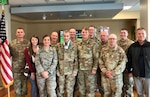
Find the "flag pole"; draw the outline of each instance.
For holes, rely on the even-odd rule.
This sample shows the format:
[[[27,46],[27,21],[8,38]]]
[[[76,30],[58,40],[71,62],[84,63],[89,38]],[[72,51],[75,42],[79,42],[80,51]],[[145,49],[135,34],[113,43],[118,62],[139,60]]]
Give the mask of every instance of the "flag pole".
[[[3,14],[5,10],[4,9],[4,4],[2,4],[2,12]]]
[[[10,97],[10,84],[7,88],[8,96],[9,97]],[[2,11],[3,15],[5,11],[4,8],[4,4],[2,4]]]
[[[8,97],[10,97],[10,85],[7,90],[8,90]]]

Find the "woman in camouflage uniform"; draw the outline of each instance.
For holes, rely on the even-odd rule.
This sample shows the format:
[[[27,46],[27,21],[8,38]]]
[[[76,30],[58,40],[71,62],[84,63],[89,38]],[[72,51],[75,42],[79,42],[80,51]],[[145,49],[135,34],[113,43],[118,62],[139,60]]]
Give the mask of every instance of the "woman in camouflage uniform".
[[[57,57],[57,53],[55,48],[50,46],[50,37],[47,35],[46,34],[43,38],[43,47],[40,48],[36,55],[35,60],[35,64],[37,72],[36,73],[37,78],[37,82],[40,94],[40,97],[56,97],[56,90],[55,92],[56,86],[56,72],[57,60],[58,62]]]

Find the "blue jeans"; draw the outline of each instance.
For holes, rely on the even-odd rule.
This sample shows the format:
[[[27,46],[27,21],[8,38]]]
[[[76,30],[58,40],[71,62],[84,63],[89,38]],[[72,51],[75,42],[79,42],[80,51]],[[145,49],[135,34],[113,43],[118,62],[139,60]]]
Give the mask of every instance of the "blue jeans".
[[[33,78],[32,80],[30,76],[31,89],[31,97],[35,97],[36,94],[36,97],[40,97],[39,92],[39,88],[38,90],[36,78],[33,80]]]

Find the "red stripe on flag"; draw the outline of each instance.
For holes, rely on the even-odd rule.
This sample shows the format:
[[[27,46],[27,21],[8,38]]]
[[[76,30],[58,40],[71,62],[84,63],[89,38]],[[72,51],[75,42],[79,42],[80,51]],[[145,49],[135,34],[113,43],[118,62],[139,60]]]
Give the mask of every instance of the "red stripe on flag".
[[[2,45],[1,49],[3,49],[5,51],[1,52],[2,56],[5,61],[5,63],[7,63],[7,65],[10,68],[10,70],[12,70],[11,64],[9,64],[10,63],[10,52],[8,52],[6,48],[8,48],[8,45],[7,44],[5,45],[5,43],[3,43],[4,45]],[[8,58],[9,58],[9,60],[6,60],[6,59],[4,55],[7,55]],[[4,47],[7,46],[7,47]],[[4,45],[5,45],[5,46]],[[8,62],[9,61],[9,62]]]
[[[8,84],[7,83],[4,76],[2,74],[2,79],[4,86]]]
[[[7,84],[9,84],[9,82],[11,82],[14,79],[12,78],[12,74],[9,73],[10,70],[12,72],[11,64],[10,64],[10,55],[9,52],[7,50],[8,50],[8,45],[7,44],[5,44],[5,42],[1,45],[1,49],[2,51],[1,51],[2,77],[4,82],[6,86]],[[7,61],[6,59],[8,59]],[[7,57],[7,58],[6,58]],[[9,58],[9,59],[8,58]],[[9,70],[8,69],[9,69]],[[7,78],[6,77],[7,77]]]
[[[2,68],[9,79],[12,80],[12,76],[9,76],[11,75],[7,72],[8,70],[7,69],[10,69],[12,72],[11,67],[12,66],[8,63],[8,59],[7,61],[2,53],[2,56],[4,60],[5,63],[4,64],[2,63],[3,64],[2,67]],[[6,68],[5,68],[6,65],[8,67]],[[5,65],[5,66],[4,66],[4,65]]]
[[[6,39],[2,46],[3,47],[5,51],[2,53],[6,54],[10,59],[10,52],[6,50],[8,49],[5,48],[8,48],[9,50],[8,44]],[[5,47],[6,45],[7,47]]]
[[[1,39],[0,43],[1,41],[0,46],[0,61],[1,69],[0,67],[1,71],[0,71],[1,73],[2,81],[4,85],[6,88],[13,84],[12,68],[11,64],[12,66],[10,58],[10,53],[8,45],[8,42],[6,34],[5,18],[4,10],[2,10],[2,13],[0,23],[0,41]]]

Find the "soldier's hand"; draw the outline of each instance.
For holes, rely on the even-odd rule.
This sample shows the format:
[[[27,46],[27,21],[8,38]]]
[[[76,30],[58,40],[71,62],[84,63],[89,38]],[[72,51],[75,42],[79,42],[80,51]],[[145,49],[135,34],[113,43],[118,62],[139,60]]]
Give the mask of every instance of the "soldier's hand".
[[[113,75],[111,71],[107,71],[106,74],[107,77],[111,79],[113,79]]]
[[[112,76],[112,75],[111,71],[106,71],[105,75],[107,76],[105,77],[111,78]]]
[[[49,75],[48,71],[43,71],[42,73],[42,77],[47,79],[49,77],[48,73]]]
[[[111,72],[107,71],[105,73],[106,77],[109,77],[110,73]]]
[[[108,76],[110,77],[108,78],[113,79],[113,76],[111,75]]]
[[[93,75],[97,74],[96,73],[96,70],[92,70],[91,73]]]
[[[74,73],[71,75],[74,77],[77,75]]]
[[[60,76],[60,74],[61,73],[57,72],[57,76]]]

